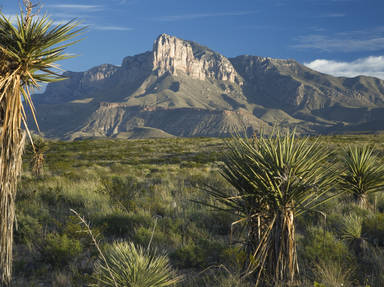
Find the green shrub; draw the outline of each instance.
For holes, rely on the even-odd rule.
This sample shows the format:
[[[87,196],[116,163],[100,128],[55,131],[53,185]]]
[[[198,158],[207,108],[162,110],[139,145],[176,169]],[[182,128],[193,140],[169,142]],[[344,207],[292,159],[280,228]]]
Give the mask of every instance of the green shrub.
[[[44,261],[50,264],[55,267],[63,266],[74,260],[74,257],[78,256],[82,251],[82,247],[80,241],[77,239],[73,239],[69,238],[66,234],[62,235],[55,233],[51,233],[46,236],[45,240],[43,240],[42,245],[41,253]]]
[[[129,236],[132,237],[135,229],[141,226],[150,227],[152,223],[151,217],[138,214],[128,214],[116,213],[114,214],[110,214],[103,217],[97,218],[95,221],[96,226],[100,227],[103,232],[105,236],[112,236],[116,237],[121,238]]]
[[[199,246],[198,246],[193,243],[189,244],[179,248],[173,252],[170,256],[171,259],[174,265],[180,268],[197,268],[206,266],[204,250]]]
[[[28,216],[30,215],[21,214],[21,215],[17,217],[17,228],[15,231],[14,235],[15,243],[20,244],[25,244],[29,246],[33,243],[36,238],[39,238],[42,232],[42,226],[35,217]]]
[[[362,229],[362,233],[368,240],[370,242],[375,245],[384,246],[384,214],[382,213],[378,213],[371,216],[366,217],[363,222]]]
[[[195,222],[200,228],[204,228],[215,234],[222,235],[229,235],[231,231],[231,224],[235,221],[233,215],[227,212],[208,212],[205,210],[193,213],[190,217],[191,221]]]
[[[334,234],[328,231],[324,231],[323,229],[318,228],[314,228],[310,228],[308,232],[299,244],[299,248],[301,249],[301,254],[306,260],[308,262],[313,264],[321,260],[325,262],[331,262],[338,261],[342,260],[350,263],[353,257],[350,253],[346,245],[340,240],[336,238]]]
[[[224,245],[218,242],[213,241],[209,240],[197,240],[199,241],[189,243],[181,247],[176,250],[170,256],[173,263],[180,268],[201,268],[220,263],[223,254],[225,249]]]

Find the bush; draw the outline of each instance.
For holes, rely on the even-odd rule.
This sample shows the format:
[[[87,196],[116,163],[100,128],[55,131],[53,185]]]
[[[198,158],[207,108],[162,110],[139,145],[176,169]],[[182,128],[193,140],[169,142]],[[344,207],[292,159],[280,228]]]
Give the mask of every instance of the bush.
[[[171,258],[173,263],[180,268],[200,268],[207,267],[211,265],[216,264],[220,262],[225,249],[223,245],[219,243],[208,240],[200,240],[195,243],[190,243],[183,246],[179,248],[171,254]]]
[[[68,238],[66,234],[62,235],[55,233],[50,233],[43,242],[43,246],[41,251],[44,261],[50,264],[55,267],[65,266],[66,265],[82,252],[82,248],[81,244],[79,240],[75,239]]]
[[[39,238],[40,233],[41,235],[42,227],[40,223],[39,223],[37,219],[28,215],[21,214],[21,215],[17,217],[17,228],[14,235],[15,243],[21,244],[25,244],[29,246],[33,243],[36,238]]]
[[[362,233],[368,240],[370,242],[375,245],[382,246],[384,246],[384,214],[382,213],[378,213],[364,219],[362,227]]]
[[[335,261],[336,262],[325,262],[321,261],[320,263],[316,264],[314,272],[317,282],[318,280],[321,284],[317,283],[319,287],[324,286],[346,286],[344,287],[352,286],[350,280],[352,273],[352,269],[347,269],[339,263]]]
[[[337,239],[333,233],[324,230],[319,228],[311,228],[302,241],[304,241],[299,244],[302,248],[301,256],[305,258],[307,262],[315,263],[321,261],[327,262],[331,262],[338,261],[342,260],[346,262],[351,262],[353,256],[349,252],[348,248],[342,241]]]
[[[150,227],[152,222],[150,217],[138,214],[122,214],[117,213],[115,214],[111,214],[104,217],[98,218],[94,223],[99,226],[103,231],[104,235],[108,236],[112,236],[120,238],[127,237],[127,236],[132,237],[134,234],[135,229],[141,226]]]
[[[107,249],[105,254],[106,262],[100,258],[96,266],[95,276],[99,284],[95,285],[96,286],[110,287],[121,286],[159,287],[172,286],[181,280],[181,278],[176,276],[169,263],[168,257],[163,254],[158,255],[156,252],[150,252],[140,247],[136,247],[133,243],[123,242],[116,242]]]

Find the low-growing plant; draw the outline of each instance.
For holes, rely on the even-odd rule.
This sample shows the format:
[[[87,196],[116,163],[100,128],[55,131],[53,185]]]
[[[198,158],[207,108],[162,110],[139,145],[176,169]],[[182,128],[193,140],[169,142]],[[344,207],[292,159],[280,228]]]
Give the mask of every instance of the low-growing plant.
[[[42,240],[41,247],[42,259],[46,262],[56,267],[65,266],[81,253],[83,249],[81,244],[78,239],[69,238],[66,234],[49,233],[43,241]]]
[[[321,261],[315,265],[314,273],[316,278],[316,282],[318,282],[324,286],[331,287],[348,287],[352,286],[351,277],[353,270],[349,268],[344,266],[338,261],[334,261],[328,262]]]
[[[301,256],[305,261],[305,265],[311,264],[319,263],[321,259],[322,262],[333,262],[342,260],[351,264],[353,261],[353,256],[349,252],[347,247],[342,240],[340,240],[332,233],[321,228],[315,227],[311,227],[307,232],[304,237],[300,242],[300,252]]]
[[[154,251],[147,250],[141,247],[136,247],[133,243],[125,242],[115,242],[105,250],[105,256],[108,267],[103,260],[97,262],[95,273],[95,278],[99,282],[93,286],[113,287],[117,287],[121,286],[132,287],[138,286],[143,287],[161,287],[172,286],[181,281],[181,277],[177,276],[173,270],[166,255],[158,253]]]
[[[364,233],[368,241],[375,245],[380,246],[384,246],[384,214],[382,213],[377,213],[372,215],[365,218],[362,223],[362,233]]]

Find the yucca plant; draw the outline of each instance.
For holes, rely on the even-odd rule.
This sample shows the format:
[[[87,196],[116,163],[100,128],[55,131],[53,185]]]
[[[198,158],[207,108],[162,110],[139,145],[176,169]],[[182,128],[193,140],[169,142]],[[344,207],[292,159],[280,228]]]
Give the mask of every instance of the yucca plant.
[[[294,132],[288,132],[284,135],[278,132],[268,137],[263,135],[258,138],[250,139],[237,136],[228,141],[228,149],[224,157],[224,164],[221,169],[222,176],[236,189],[231,192],[215,189],[214,187],[208,188],[208,192],[224,204],[224,209],[232,211],[239,216],[239,220],[232,224],[244,223],[247,231],[246,249],[250,257],[250,262],[243,276],[255,275],[256,286],[260,283],[260,278],[265,283],[280,284],[289,284],[293,282],[298,271],[298,267],[295,234],[295,217],[315,208],[332,197],[328,194],[336,179],[327,162],[330,154],[326,148],[308,138],[301,139],[296,137]]]
[[[166,255],[157,254],[141,247],[136,247],[133,243],[125,242],[115,242],[107,249],[102,260],[101,258],[96,265],[95,276],[98,282],[95,286],[110,287],[159,287],[174,286],[181,281],[181,277],[176,276],[172,268]]]
[[[35,14],[33,10],[34,6],[29,0],[24,0],[25,10],[20,12],[15,24],[4,15],[0,13],[0,122],[1,126],[0,145],[1,150],[0,159],[0,286],[8,286],[11,280],[12,258],[13,226],[15,214],[15,208],[14,204],[17,182],[21,167],[21,158],[25,136],[21,129],[21,123],[27,128],[25,106],[29,106],[36,122],[35,112],[30,93],[31,89],[38,88],[41,83],[46,83],[62,79],[56,72],[56,62],[71,57],[64,53],[65,48],[74,43],[69,41],[83,29],[78,29],[78,23],[72,21],[63,25],[57,25],[45,15],[41,17]]]
[[[33,140],[30,145],[27,145],[26,150],[27,153],[31,155],[30,163],[30,167],[32,172],[35,177],[39,177],[42,176],[43,172],[43,168],[45,159],[44,160],[44,155],[48,149],[48,143],[41,137],[34,137]]]
[[[368,243],[362,232],[362,226],[364,218],[360,216],[356,215],[349,215],[344,218],[344,221],[341,230],[341,238],[353,249],[357,256],[361,256],[366,251],[368,247]]]
[[[349,146],[345,153],[345,158],[344,162],[345,166],[345,170],[341,176],[341,182],[344,190],[352,195],[355,201],[361,208],[368,208],[368,196],[369,194],[384,190],[384,166],[378,159],[374,152],[374,148],[372,146],[364,145],[362,146]]]

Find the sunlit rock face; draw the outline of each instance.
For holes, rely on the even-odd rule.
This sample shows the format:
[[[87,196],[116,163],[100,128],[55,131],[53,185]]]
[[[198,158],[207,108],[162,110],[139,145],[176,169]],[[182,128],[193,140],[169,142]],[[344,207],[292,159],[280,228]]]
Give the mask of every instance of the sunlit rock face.
[[[241,77],[238,74],[228,59],[221,55],[199,45],[165,34],[161,34],[154,43],[153,52],[153,68],[157,73],[159,77],[168,72],[175,76],[180,72],[181,72],[195,79],[203,80],[212,79],[240,84],[242,83]]]

